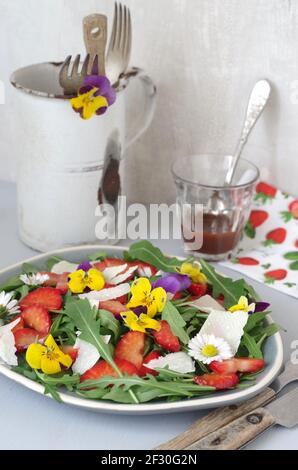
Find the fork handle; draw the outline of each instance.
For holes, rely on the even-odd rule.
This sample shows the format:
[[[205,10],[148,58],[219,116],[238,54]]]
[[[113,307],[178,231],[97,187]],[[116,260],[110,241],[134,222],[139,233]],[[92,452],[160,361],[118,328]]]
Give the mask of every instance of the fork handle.
[[[105,54],[107,42],[107,18],[105,15],[97,14],[93,14],[84,18],[83,23],[84,39],[87,52],[90,56],[91,60],[90,59],[91,67],[97,54],[98,57],[98,66],[100,75],[105,75]]]

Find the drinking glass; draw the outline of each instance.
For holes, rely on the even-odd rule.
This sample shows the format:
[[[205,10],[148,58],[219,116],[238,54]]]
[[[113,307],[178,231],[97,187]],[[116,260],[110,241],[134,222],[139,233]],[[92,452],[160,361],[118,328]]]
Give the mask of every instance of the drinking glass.
[[[200,154],[179,159],[173,164],[172,171],[177,191],[177,202],[180,210],[182,233],[185,249],[208,260],[217,261],[228,259],[232,254],[241,238],[244,226],[248,216],[256,183],[259,177],[259,171],[257,167],[245,159],[240,159],[231,186],[225,186],[225,179],[232,157],[228,155],[206,154]],[[189,211],[184,211],[186,206]]]

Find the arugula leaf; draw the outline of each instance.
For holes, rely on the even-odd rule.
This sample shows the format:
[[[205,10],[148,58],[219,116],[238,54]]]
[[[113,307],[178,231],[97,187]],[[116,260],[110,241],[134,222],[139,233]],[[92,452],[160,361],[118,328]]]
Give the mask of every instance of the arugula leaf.
[[[162,313],[162,319],[168,322],[172,331],[174,335],[178,337],[183,344],[189,344],[190,339],[185,329],[186,323],[181,315],[175,306],[169,301],[166,304]]]
[[[22,274],[30,274],[39,272],[39,269],[37,267],[30,263],[23,263],[22,268]]]
[[[65,314],[72,320],[76,327],[81,333],[80,338],[94,345],[98,349],[100,356],[110,364],[120,377],[123,377],[119,369],[115,363],[112,357],[109,346],[104,341],[100,334],[100,320],[94,317],[94,311],[91,307],[89,301],[86,299],[82,300],[74,299],[73,298],[68,300],[65,307]],[[135,403],[138,403],[136,396],[131,392],[132,397]]]
[[[244,332],[241,342],[241,346],[244,346],[247,350],[249,354],[249,356],[255,358],[259,359],[263,359],[263,354],[255,339],[246,332]]]
[[[163,254],[159,248],[153,246],[150,242],[146,240],[141,241],[131,245],[127,254],[126,255],[126,259],[128,255],[130,260],[139,260],[150,264],[154,266],[159,270],[167,272],[176,272],[178,267],[184,262],[176,258],[168,257]]]
[[[99,310],[99,312],[100,322],[102,326],[113,333],[114,335],[115,343],[119,337],[120,333],[120,326],[119,322],[114,316],[111,312],[104,310]]]
[[[0,287],[0,291],[4,291],[9,292],[18,288],[22,286],[23,284],[23,282],[21,281],[19,276],[13,276],[3,283]]]
[[[270,312],[261,312],[259,313],[254,313],[250,315],[244,329],[247,333],[249,333],[258,325],[263,322],[266,317],[269,313]]]
[[[49,258],[46,263],[47,269],[50,273],[54,265],[62,261],[64,261],[63,258],[62,258],[58,256],[53,256]]]
[[[102,251],[98,251],[100,252],[97,252],[93,254],[88,256],[88,259],[91,261],[100,261],[104,260],[107,256],[107,253]]]
[[[244,279],[242,279],[235,281],[228,277],[223,276],[216,272],[214,268],[208,263],[202,259],[200,262],[202,267],[202,271],[206,276],[213,289],[213,297],[217,299],[220,295],[224,295],[224,305],[226,309],[238,303],[239,298],[244,295],[247,285]]]
[[[23,285],[15,290],[15,291],[18,295],[18,299],[19,301],[23,299],[24,297],[28,295],[30,288],[29,290],[29,286],[25,285]]]

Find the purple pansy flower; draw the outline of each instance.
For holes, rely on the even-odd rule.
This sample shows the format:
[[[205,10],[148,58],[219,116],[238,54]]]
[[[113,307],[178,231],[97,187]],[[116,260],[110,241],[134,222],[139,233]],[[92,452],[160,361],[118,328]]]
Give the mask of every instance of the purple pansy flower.
[[[183,275],[178,273],[168,273],[153,283],[152,287],[154,288],[161,287],[167,292],[171,293],[175,295],[178,292],[185,290],[190,287],[191,283],[190,279],[187,275]]]
[[[78,266],[77,270],[82,270],[86,272],[88,272],[91,268],[92,270],[92,265],[89,261],[85,261],[83,262]]]
[[[109,106],[115,103],[116,99],[116,93],[113,87],[112,87],[108,78],[104,76],[96,75],[90,75],[85,77],[83,86],[78,93],[83,94],[87,93],[94,88],[99,89],[94,93],[94,97],[103,96],[107,101]],[[105,113],[107,109],[106,107],[101,107],[96,113],[97,115],[101,115]]]
[[[258,313],[262,312],[266,310],[267,310],[270,305],[270,303],[264,302],[256,302],[255,305],[255,309],[253,313]],[[250,312],[248,313],[252,313],[253,312]]]

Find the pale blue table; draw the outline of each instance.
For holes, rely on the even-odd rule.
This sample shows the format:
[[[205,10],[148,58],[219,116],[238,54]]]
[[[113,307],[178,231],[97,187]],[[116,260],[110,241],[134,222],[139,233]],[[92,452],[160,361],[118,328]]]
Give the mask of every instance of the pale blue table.
[[[150,417],[135,417],[97,414],[61,405],[11,382],[4,377],[0,377],[0,449],[94,449],[98,450],[129,449],[150,449],[184,431],[194,420],[199,418],[203,413],[190,413],[154,416]],[[34,251],[25,246],[19,241],[17,233],[16,202],[15,185],[7,183],[0,183],[0,269],[34,254]],[[298,301],[279,293],[269,287],[253,283],[265,299],[272,302],[275,320],[289,330],[283,336],[286,359],[290,353],[290,345],[293,339],[298,339]],[[291,430],[276,427],[262,436],[248,448],[252,449],[298,449],[298,427]],[[183,255],[179,242],[159,242],[159,246],[167,251],[177,255]],[[234,277],[235,273],[223,270]]]

